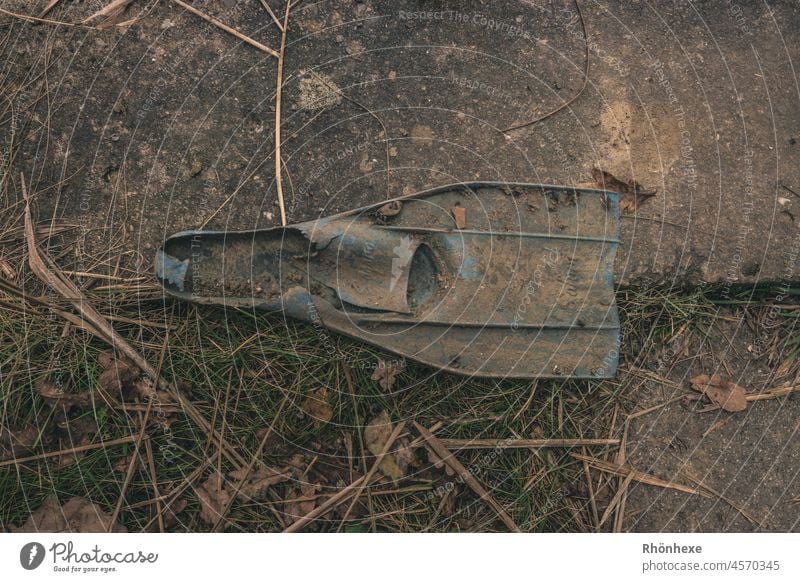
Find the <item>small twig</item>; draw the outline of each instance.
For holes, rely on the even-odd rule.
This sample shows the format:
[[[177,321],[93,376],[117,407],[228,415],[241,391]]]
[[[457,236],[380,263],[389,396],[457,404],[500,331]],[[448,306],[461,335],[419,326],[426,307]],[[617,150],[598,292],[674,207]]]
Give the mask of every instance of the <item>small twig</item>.
[[[533,125],[550,117],[573,103],[583,92],[588,84],[589,72],[589,42],[585,24],[578,0],[573,0],[579,17],[585,43],[585,65],[582,85],[578,92],[571,97],[571,98],[554,109],[530,121],[519,123],[502,130],[505,133]]]
[[[701,438],[705,438],[717,430],[718,430],[727,424],[729,421],[735,417],[731,415],[725,418],[716,420],[703,434]]]
[[[207,458],[184,479],[183,482],[169,493],[165,494],[158,498],[131,505],[130,508],[149,505],[167,499],[163,507],[165,510],[169,508],[187,488],[191,487],[194,482],[203,474],[207,467],[214,463],[217,458],[220,454],[219,451],[215,451]],[[155,516],[150,519],[146,525],[142,528],[142,532],[147,531],[159,517]]]
[[[135,468],[139,462],[140,458],[140,450],[145,434],[147,423],[149,420],[153,400],[150,399],[144,415],[144,419],[142,423],[141,430],[135,443],[131,457],[117,503],[111,518],[107,527],[106,533],[110,533],[113,526],[116,522],[122,507],[128,487],[132,478]]]
[[[788,186],[781,182],[779,185],[790,193],[799,198],[800,198],[800,194],[799,194],[794,190]]]
[[[112,0],[109,4],[87,17],[83,22],[85,24],[94,19],[105,17],[113,17],[122,12],[125,7],[134,0]]]
[[[359,412],[355,386],[353,380],[351,371],[346,362],[342,359],[341,366],[342,372],[345,378],[353,409],[355,420],[355,426],[359,427],[363,426],[362,419]],[[367,448],[364,441],[363,431],[356,430],[358,441],[361,465],[361,470],[366,472],[367,468],[366,453]],[[372,498],[369,489],[367,492],[367,503],[370,517],[372,521],[373,529],[375,525],[374,510]],[[338,378],[338,368],[337,371],[337,387],[339,383]]]
[[[785,385],[772,388],[760,393],[750,393],[746,394],[745,398],[747,402],[771,400],[784,397],[795,392],[800,392],[800,385]],[[712,403],[696,411],[699,413],[706,413],[720,410],[722,406]],[[680,397],[689,401],[696,401],[704,399],[706,396],[688,393]]]
[[[40,255],[37,245],[26,184],[24,175],[21,175],[22,192],[25,203],[24,217],[26,242],[28,251],[28,262],[35,275],[44,283],[68,300],[80,314],[80,318],[63,311],[57,313],[72,323],[81,327],[107,343],[127,357],[147,376],[158,386],[166,390],[192,420],[205,431],[216,432],[190,401],[172,384],[159,377],[156,371],[112,326],[83,295],[73,282],[56,269],[48,257]],[[239,469],[244,463],[240,455],[230,446],[222,451],[225,455]]]
[[[213,528],[211,532],[217,532],[224,520],[225,516],[230,509],[233,502],[239,494],[242,488],[249,478],[256,464],[262,456],[263,450],[270,436],[278,419],[282,417],[282,413],[285,405],[288,401],[288,393],[283,400],[275,415],[274,419],[265,432],[257,448],[245,470],[218,516]]]
[[[366,484],[369,483],[392,446],[402,432],[405,426],[405,420],[398,424],[390,435],[366,476],[361,485],[357,488],[352,500],[341,521],[342,526],[346,521],[361,495]]]
[[[597,529],[601,528],[610,516],[613,511],[618,508],[627,492],[630,483],[634,477],[634,473],[630,472],[622,481],[622,484],[617,490],[614,496],[607,507],[597,525]],[[624,513],[621,509],[617,515],[623,515]],[[616,522],[615,524],[615,531],[616,529]]]
[[[769,389],[760,393],[747,394],[746,399],[748,402],[753,401],[758,401],[774,399],[783,397],[795,392],[800,392],[800,385],[786,385]]]
[[[78,446],[68,449],[50,452],[24,457],[0,461],[0,467],[18,464],[78,453],[124,444],[132,442],[138,438],[136,435],[130,435],[125,437],[97,443]]]
[[[0,13],[7,15],[11,17],[33,22],[43,23],[61,26],[88,28],[96,28],[94,27],[85,25],[81,23],[73,23],[42,18],[16,13],[0,8]]]
[[[275,107],[275,176],[277,189],[278,201],[282,227],[287,225],[286,214],[282,183],[282,171],[281,166],[282,162],[281,151],[281,103],[283,84],[283,77],[284,59],[288,25],[288,21],[291,4],[291,0],[287,0],[283,25],[281,33],[281,40],[280,51],[278,55]]]
[[[39,18],[43,18],[47,16],[47,14],[62,0],[50,0],[50,1],[43,9],[39,14],[38,16]]]
[[[337,493],[308,513],[300,518],[289,526],[284,529],[284,533],[290,533],[299,531],[309,523],[332,508],[355,492],[366,480],[366,476],[362,476],[345,487]]]
[[[264,45],[245,35],[215,18],[180,0],[172,0],[186,10],[198,16],[213,25],[232,35],[246,43],[274,57],[279,58],[279,53],[273,49]]]
[[[438,440],[447,448],[471,449],[508,448],[568,448],[586,446],[612,446],[620,444],[620,439],[453,439],[443,438]]]
[[[493,509],[508,528],[514,532],[521,532],[521,530],[505,510],[484,488],[472,475],[452,454],[442,443],[442,442],[429,431],[414,420],[415,428],[444,463],[451,467],[466,483],[471,489]]]
[[[529,407],[533,401],[538,387],[538,380],[534,379],[532,382],[528,398],[521,408],[517,412],[512,419],[512,421],[516,421]]]
[[[269,14],[274,22],[282,33],[285,29],[281,23],[279,19],[272,9],[266,1],[267,0],[260,0],[260,2],[264,8]]]
[[[599,516],[591,473],[588,463],[584,462],[583,461],[584,473],[587,483],[588,494],[590,502],[592,520],[596,530],[599,530]]]
[[[156,513],[158,520],[160,533],[165,533],[165,525],[162,513],[161,501],[161,497],[159,492],[157,475],[151,443],[148,438],[145,442],[145,451],[152,483],[154,498],[156,505]]]
[[[669,404],[680,399],[682,397],[676,397],[660,404],[629,414],[626,418],[623,424],[623,434],[620,447],[617,453],[617,465],[623,465],[627,459],[627,451],[628,437],[631,423],[635,419],[648,414],[665,407]],[[613,532],[621,532],[622,530],[628,495],[628,491],[631,479],[620,477],[618,480],[618,488],[615,498],[616,502],[612,505],[616,507],[616,513],[614,523],[612,529]],[[601,524],[605,521],[607,516],[605,514]],[[612,504],[608,506],[611,508]]]
[[[680,484],[667,481],[630,467],[580,454],[572,453],[571,456],[577,460],[587,462],[592,468],[618,476],[625,477],[632,475],[632,479],[637,481],[643,483],[667,489],[672,489],[686,493],[698,495],[702,497],[710,497],[707,493]]]

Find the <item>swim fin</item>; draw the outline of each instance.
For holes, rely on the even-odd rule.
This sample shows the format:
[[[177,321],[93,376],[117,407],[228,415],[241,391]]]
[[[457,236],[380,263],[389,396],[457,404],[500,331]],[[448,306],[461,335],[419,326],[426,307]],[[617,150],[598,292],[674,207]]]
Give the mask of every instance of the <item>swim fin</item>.
[[[606,378],[614,376],[618,360],[619,324],[613,285],[613,261],[618,244],[619,216],[617,193],[557,186],[495,182],[450,185],[291,226],[239,232],[185,231],[167,239],[155,258],[156,276],[169,294],[200,303],[283,311],[288,315],[380,347],[394,353],[453,373],[498,378],[573,377]]]

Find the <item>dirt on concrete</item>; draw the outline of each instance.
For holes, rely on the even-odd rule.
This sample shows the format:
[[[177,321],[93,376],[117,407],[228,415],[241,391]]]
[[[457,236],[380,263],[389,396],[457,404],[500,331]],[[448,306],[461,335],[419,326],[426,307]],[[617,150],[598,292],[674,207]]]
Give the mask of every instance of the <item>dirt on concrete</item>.
[[[632,466],[663,479],[691,487],[709,495],[693,495],[635,483],[631,486],[624,528],[631,531],[709,532],[800,531],[800,445],[800,399],[796,393],[788,397],[749,401],[745,411],[730,413],[709,405],[708,400],[694,400],[689,380],[698,373],[717,374],[744,387],[750,396],[762,395],[778,387],[796,384],[791,375],[779,373],[763,348],[784,335],[767,325],[775,320],[765,308],[744,314],[739,311],[722,310],[705,335],[682,334],[649,354],[646,370],[633,367],[629,378],[636,386],[635,395],[640,411],[668,403],[632,422],[627,456]]]
[[[581,18],[570,0],[530,0],[483,2],[333,0],[301,3],[291,14],[284,74],[282,128],[286,208],[290,223],[303,221],[447,183],[477,179],[566,184],[584,183],[597,167],[658,193],[622,219],[622,245],[617,255],[618,284],[696,287],[719,283],[724,293],[736,284],[797,280],[800,245],[800,89],[794,65],[800,55],[800,5],[789,0],[710,3],[580,2]],[[74,270],[112,271],[121,255],[129,268],[149,274],[156,249],[169,234],[193,228],[250,229],[280,224],[274,171],[276,59],[210,25],[171,2],[133,1],[115,25],[100,29],[32,23],[0,15],[3,95],[13,104],[0,119],[0,144],[6,153],[15,140],[24,140],[8,171],[26,173],[40,219],[78,225],[81,239]],[[628,527],[637,530],[798,529],[786,496],[797,497],[797,400],[760,402],[703,438],[718,413],[695,414],[675,403],[636,424],[630,461],[643,470],[674,475],[681,463],[758,519],[758,527],[727,503],[632,486]],[[193,4],[269,47],[279,47],[281,33],[257,2],[204,0]],[[738,382],[756,390],[767,384],[770,371],[737,357],[747,345],[723,334],[716,345],[735,346],[724,358]],[[94,2],[63,2],[47,18],[77,23],[104,5]],[[586,51],[590,60],[587,86],[569,106],[542,122],[504,134],[503,129],[539,117],[572,98],[582,87]],[[37,14],[45,0],[0,0],[0,7],[16,13]],[[670,396],[673,389],[655,384],[640,405]],[[689,363],[661,376],[685,383]],[[640,363],[658,374],[657,361]],[[284,5],[269,0],[279,14]]]
[[[679,2],[657,7],[645,2],[581,4],[588,46],[574,4],[565,0],[480,3],[340,1],[301,3],[292,14],[287,44],[282,127],[288,214],[293,223],[449,182],[478,179],[572,184],[588,181],[595,166],[658,191],[658,195],[623,221],[623,248],[616,267],[620,284],[645,281],[681,285],[787,280],[796,277],[800,196],[798,86],[792,63],[798,58],[800,9],[794,2],[731,2],[718,6]],[[249,228],[274,224],[279,218],[273,168],[276,59],[230,36],[171,3],[136,0],[118,20],[134,22],[101,30],[35,25],[5,17],[6,93],[24,101],[36,100],[37,78],[47,63],[48,97],[37,109],[39,121],[49,128],[28,137],[22,155],[36,191],[48,189],[38,200],[42,214],[80,222],[88,232],[101,224],[111,227],[86,244],[103,248],[103,237],[122,236],[148,259],[165,234],[192,227]],[[196,5],[268,46],[279,47],[279,31],[257,3],[209,0]],[[542,123],[505,134],[500,130],[550,111],[581,90],[586,47],[590,61],[587,88],[569,107]],[[80,21],[97,3],[67,3],[53,15],[59,20]],[[34,13],[27,1],[5,0],[4,7]]]

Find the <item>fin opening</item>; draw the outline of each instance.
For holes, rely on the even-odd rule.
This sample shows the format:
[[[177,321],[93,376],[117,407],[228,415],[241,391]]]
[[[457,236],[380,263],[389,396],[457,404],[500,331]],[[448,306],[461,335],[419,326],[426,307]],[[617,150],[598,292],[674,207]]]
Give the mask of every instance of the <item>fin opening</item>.
[[[407,290],[407,302],[412,312],[417,310],[435,296],[439,288],[440,273],[436,258],[432,250],[428,245],[423,243],[418,246],[411,261]]]

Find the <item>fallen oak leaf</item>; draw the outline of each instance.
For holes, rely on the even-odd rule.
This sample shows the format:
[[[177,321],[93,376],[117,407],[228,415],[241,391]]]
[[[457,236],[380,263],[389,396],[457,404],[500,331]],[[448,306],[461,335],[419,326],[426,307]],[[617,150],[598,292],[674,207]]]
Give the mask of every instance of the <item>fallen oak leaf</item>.
[[[16,430],[0,427],[0,461],[26,456],[33,452],[37,442],[43,442],[51,440],[49,436],[35,426],[31,425],[22,429]]]
[[[60,405],[68,411],[73,407],[84,408],[92,407],[92,396],[90,392],[72,393],[66,393],[54,383],[45,379],[41,379],[35,383],[35,389],[49,405],[53,406]]]
[[[74,418],[64,417],[55,422],[56,428],[54,431],[54,436],[59,436],[60,448],[65,449],[69,449],[79,447],[90,444],[92,436],[98,433],[98,428],[97,424],[92,416],[85,414]],[[76,452],[66,455],[58,456],[58,463],[60,467],[66,467],[71,465],[84,456],[85,452]]]
[[[185,499],[179,499],[164,509],[163,516],[165,528],[171,526],[178,522],[178,514],[182,512],[187,506],[189,502]]]
[[[289,480],[291,476],[287,468],[281,471],[267,467],[263,467],[251,472],[247,475],[247,466],[228,474],[234,481],[233,491],[237,485],[246,474],[247,478],[241,486],[237,494],[237,498],[244,501],[257,500],[263,498],[271,486]]]
[[[620,212],[633,213],[638,209],[639,204],[656,195],[657,190],[647,191],[642,186],[632,179],[627,182],[620,180],[613,175],[597,168],[592,168],[592,174],[596,188],[617,192],[619,195],[619,204]]]
[[[378,468],[382,473],[396,482],[404,476],[413,456],[406,440],[399,440],[383,458]],[[365,428],[364,433],[365,444],[370,452],[377,457],[383,450],[392,433],[393,427],[387,411],[384,411]]]
[[[731,381],[722,379],[719,375],[715,374],[711,376],[705,374],[701,374],[690,379],[692,389],[703,394],[712,402],[718,405],[724,410],[731,412],[739,412],[744,411],[747,407],[747,394],[745,389]]]
[[[406,369],[406,365],[404,360],[393,360],[387,361],[380,359],[371,377],[371,380],[378,381],[381,388],[387,392],[392,390],[397,376]]]
[[[307,482],[300,484],[300,491],[290,495],[285,502],[285,513],[287,525],[293,523],[302,517],[308,514],[315,509],[317,503],[316,494],[322,487],[317,484]]]
[[[131,452],[119,458],[112,467],[112,470],[119,473],[126,474],[133,459],[135,452]],[[134,471],[140,471],[145,468],[140,454],[136,454],[136,459],[134,462]]]
[[[326,387],[309,392],[301,406],[302,411],[314,419],[314,424],[318,427],[328,423],[331,419],[333,415],[332,409],[328,401],[328,392]]]
[[[102,511],[99,506],[87,499],[79,497],[70,498],[62,507],[55,495],[49,495],[38,509],[31,513],[27,521],[21,527],[11,530],[20,533],[34,533],[38,532],[59,533],[103,533],[107,532],[112,519],[110,515]],[[110,532],[127,532],[127,528],[115,522],[111,527]]]
[[[426,445],[425,448],[429,462],[437,469],[444,469],[447,476],[451,477],[455,475],[455,471],[450,466],[443,462],[439,456],[431,449],[429,445]]]
[[[106,351],[101,353],[98,357],[98,362],[104,370],[98,378],[98,384],[109,395],[119,400],[131,400],[138,394],[138,388],[136,382],[140,375],[140,371],[130,362],[122,358],[117,358],[110,352]]]
[[[382,219],[386,219],[390,217],[395,216],[401,212],[402,208],[402,202],[395,200],[387,203],[381,206],[377,211],[378,216]]]
[[[218,471],[214,471],[204,483],[194,489],[201,506],[200,519],[207,524],[216,524],[225,508],[227,507],[232,495],[224,486],[224,478]]]

